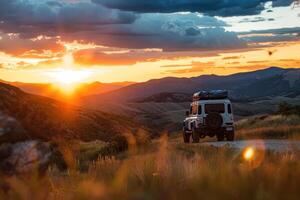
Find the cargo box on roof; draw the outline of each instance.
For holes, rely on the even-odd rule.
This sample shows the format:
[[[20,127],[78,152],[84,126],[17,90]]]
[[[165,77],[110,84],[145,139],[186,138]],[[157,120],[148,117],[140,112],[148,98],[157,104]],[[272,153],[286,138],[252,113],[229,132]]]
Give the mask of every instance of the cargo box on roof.
[[[202,91],[198,92],[193,95],[193,101],[206,100],[220,99],[224,99],[228,98],[228,91],[226,90],[212,90],[210,91]]]

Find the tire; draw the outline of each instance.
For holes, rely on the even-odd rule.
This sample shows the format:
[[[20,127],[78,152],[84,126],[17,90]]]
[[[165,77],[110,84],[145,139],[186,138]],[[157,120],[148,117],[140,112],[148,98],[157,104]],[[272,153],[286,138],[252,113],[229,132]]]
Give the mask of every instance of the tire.
[[[192,134],[193,143],[199,143],[200,141],[200,136],[198,131],[196,131],[193,127]]]
[[[218,129],[222,126],[223,122],[223,120],[222,116],[218,113],[216,113],[212,112],[207,115],[205,121],[206,119],[206,123],[209,129],[217,130]]]
[[[220,141],[224,141],[225,137],[224,133],[218,133],[217,136],[217,140]]]
[[[184,143],[189,143],[190,141],[190,134],[185,132],[184,130],[183,135],[183,139]]]
[[[226,137],[227,141],[234,141],[235,134],[234,131],[228,131],[230,132],[226,132]]]

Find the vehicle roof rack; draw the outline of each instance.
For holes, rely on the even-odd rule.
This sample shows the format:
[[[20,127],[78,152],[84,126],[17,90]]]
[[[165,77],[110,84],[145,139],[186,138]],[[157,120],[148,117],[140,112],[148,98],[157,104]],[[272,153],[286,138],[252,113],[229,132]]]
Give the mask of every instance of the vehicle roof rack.
[[[193,101],[206,100],[212,100],[223,99],[227,99],[228,97],[228,91],[226,90],[210,90],[208,91],[200,91],[196,93],[194,93],[193,97]]]

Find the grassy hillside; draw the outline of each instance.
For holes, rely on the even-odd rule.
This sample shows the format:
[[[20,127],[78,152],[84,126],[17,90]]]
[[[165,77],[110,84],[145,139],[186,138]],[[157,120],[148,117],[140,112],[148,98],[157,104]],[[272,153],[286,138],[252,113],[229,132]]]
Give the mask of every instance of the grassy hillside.
[[[106,112],[115,113],[120,115],[130,117],[136,121],[144,124],[148,126],[155,131],[158,132],[166,131],[171,132],[178,132],[182,127],[182,122],[185,117],[185,113],[189,108],[191,102],[160,102],[160,98],[155,101],[151,101],[135,102],[119,104],[114,104],[112,103],[104,105],[98,108]],[[275,115],[279,108],[279,105],[283,102],[287,102],[291,104],[296,105],[300,102],[299,98],[277,97],[275,98],[268,98],[262,99],[255,101],[233,101],[233,108],[235,121],[238,121],[242,119],[256,117],[254,116],[269,115]]]
[[[0,110],[1,112],[18,120],[26,131],[26,137],[29,138],[48,140],[76,139],[85,140],[92,140],[97,139],[105,141],[110,141],[118,135],[121,135],[125,133],[134,133],[143,128],[138,124],[127,118],[105,113],[99,111],[84,109],[76,107],[44,97],[28,94],[15,87],[6,84],[0,83]],[[21,135],[16,135],[16,137],[21,137]]]
[[[300,115],[288,115],[290,116],[282,115],[263,115],[261,116],[253,117],[244,119],[237,122],[237,134],[239,139],[253,139],[251,138],[262,139],[268,138],[277,139],[295,139],[300,140]]]

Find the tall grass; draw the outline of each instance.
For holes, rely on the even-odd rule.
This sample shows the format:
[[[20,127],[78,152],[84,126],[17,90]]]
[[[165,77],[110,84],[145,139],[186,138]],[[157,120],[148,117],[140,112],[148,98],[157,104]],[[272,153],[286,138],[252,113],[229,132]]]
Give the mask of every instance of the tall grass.
[[[171,143],[166,136],[143,147],[137,147],[133,142],[127,152],[112,157],[100,157],[96,160],[89,163],[89,169],[85,172],[76,171],[70,172],[60,172],[52,167],[44,178],[38,178],[34,176],[25,178],[5,178],[4,181],[11,189],[5,193],[2,191],[0,198],[7,199],[123,199],[168,199],[172,200],[185,199],[299,199],[300,193],[300,152],[278,153],[262,150],[254,150],[254,157],[248,160],[243,159],[243,151],[230,149],[226,147],[220,148],[205,146]]]
[[[237,132],[237,139],[247,139],[251,138],[264,139],[300,139],[300,117],[297,115],[291,115],[287,116],[283,115],[270,115],[266,116],[261,116],[244,119],[239,121],[236,126]]]

